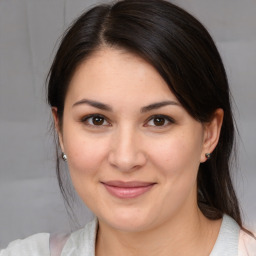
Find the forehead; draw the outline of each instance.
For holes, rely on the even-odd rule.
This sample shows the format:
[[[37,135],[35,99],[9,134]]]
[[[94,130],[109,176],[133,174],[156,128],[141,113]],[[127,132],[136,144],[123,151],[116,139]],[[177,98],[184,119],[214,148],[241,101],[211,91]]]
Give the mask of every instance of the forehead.
[[[141,101],[142,99],[163,100],[177,99],[175,97],[164,80],[151,64],[150,64],[140,57],[132,53],[119,49],[103,48],[92,55],[78,67],[72,78],[67,94],[67,98],[71,98],[74,100],[78,100],[84,97],[91,97],[95,99],[101,100],[122,99],[132,98]]]

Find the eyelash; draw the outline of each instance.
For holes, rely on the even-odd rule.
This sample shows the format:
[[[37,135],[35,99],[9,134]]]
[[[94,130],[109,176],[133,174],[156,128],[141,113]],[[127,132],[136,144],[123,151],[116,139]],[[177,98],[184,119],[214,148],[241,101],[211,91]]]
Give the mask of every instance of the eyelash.
[[[112,126],[111,124],[106,117],[100,114],[91,114],[86,116],[81,119],[81,122],[86,124],[86,125],[94,128],[98,128],[104,126]],[[147,119],[147,120],[143,126],[146,127],[152,127],[163,128],[170,125],[171,124],[175,123],[174,119],[168,116],[164,115],[154,115]],[[158,125],[151,125],[148,123],[157,119],[164,119],[164,124],[162,125],[156,126]],[[89,121],[90,119],[94,119],[92,118],[99,118],[103,120],[103,123],[101,124],[97,125],[92,123],[94,121],[92,120],[90,121],[93,121],[90,124]],[[103,124],[106,122],[107,122],[107,124]]]
[[[163,115],[155,115],[153,116],[152,116],[147,120],[145,125],[143,126],[148,126],[152,127],[163,128],[170,125],[170,124],[174,124],[175,123],[174,119],[169,116]],[[164,119],[164,125],[156,126],[158,125],[149,125],[147,124],[151,121],[153,121],[157,119]]]
[[[88,115],[82,118],[81,121],[83,123],[84,123],[89,126],[94,128],[95,126],[95,128],[105,126],[111,126],[110,122],[108,121],[106,117],[100,114],[92,114]],[[107,125],[102,124],[100,125],[90,124],[89,121],[90,119],[94,119],[92,118],[98,118],[103,119],[103,122],[107,122],[109,124]]]

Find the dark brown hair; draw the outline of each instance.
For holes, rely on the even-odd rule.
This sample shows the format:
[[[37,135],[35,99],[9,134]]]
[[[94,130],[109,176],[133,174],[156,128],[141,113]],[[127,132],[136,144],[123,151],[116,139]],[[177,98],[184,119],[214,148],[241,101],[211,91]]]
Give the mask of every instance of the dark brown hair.
[[[169,2],[160,0],[124,0],[107,5],[100,5],[88,11],[80,16],[65,33],[49,73],[48,86],[48,101],[51,106],[57,107],[59,120],[62,120],[65,96],[71,79],[79,64],[103,46],[125,49],[138,55],[144,59],[156,69],[166,82],[171,90],[183,106],[193,118],[203,123],[210,121],[215,110],[221,107],[224,111],[224,118],[218,145],[212,154],[211,159],[200,165],[198,175],[198,205],[205,216],[211,219],[221,218],[224,213],[235,219],[240,226],[242,225],[238,201],[232,183],[230,175],[230,158],[233,146],[234,136],[234,125],[231,108],[229,86],[223,64],[217,49],[210,35],[201,23],[185,11]],[[67,198],[61,178],[58,160],[57,173],[61,190],[65,198]]]

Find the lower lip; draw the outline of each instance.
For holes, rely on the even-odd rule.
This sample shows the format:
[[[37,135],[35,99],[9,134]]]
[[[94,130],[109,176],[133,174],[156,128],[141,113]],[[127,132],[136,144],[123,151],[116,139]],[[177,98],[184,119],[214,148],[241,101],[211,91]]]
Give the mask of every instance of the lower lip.
[[[137,187],[120,187],[110,186],[106,184],[103,184],[109,193],[114,196],[118,198],[125,199],[129,199],[138,197],[143,194],[149,191],[154,185],[155,184],[147,185],[149,186]]]

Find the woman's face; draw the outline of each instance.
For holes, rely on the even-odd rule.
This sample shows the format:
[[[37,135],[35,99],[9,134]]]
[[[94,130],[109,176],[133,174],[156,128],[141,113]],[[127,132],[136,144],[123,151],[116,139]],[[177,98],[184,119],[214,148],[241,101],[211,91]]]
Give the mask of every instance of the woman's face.
[[[196,193],[197,189],[196,181],[199,164],[204,161],[207,145],[206,130],[203,125],[192,118],[181,105],[157,71],[149,64],[139,57],[128,52],[114,49],[105,48],[97,52],[79,66],[72,79],[66,97],[63,118],[63,125],[60,137],[63,152],[67,155],[69,168],[73,184],[77,192],[86,205],[95,213],[99,220],[112,227],[125,231],[143,230],[155,227],[183,214],[187,214],[197,207]]]

